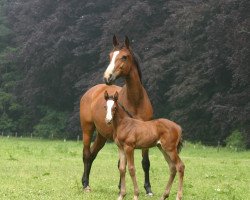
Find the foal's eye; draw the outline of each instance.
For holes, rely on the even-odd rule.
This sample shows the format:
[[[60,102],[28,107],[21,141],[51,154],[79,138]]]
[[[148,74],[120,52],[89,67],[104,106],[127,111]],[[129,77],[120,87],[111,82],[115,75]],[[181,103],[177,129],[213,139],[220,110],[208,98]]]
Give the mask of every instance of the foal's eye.
[[[104,106],[105,109],[107,109],[107,106]]]
[[[127,57],[128,56],[122,56],[121,60],[124,61],[126,61]]]

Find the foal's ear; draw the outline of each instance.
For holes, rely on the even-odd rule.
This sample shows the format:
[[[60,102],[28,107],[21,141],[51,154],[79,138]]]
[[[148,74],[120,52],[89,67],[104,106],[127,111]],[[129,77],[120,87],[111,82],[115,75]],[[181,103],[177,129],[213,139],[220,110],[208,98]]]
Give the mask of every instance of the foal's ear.
[[[125,44],[126,48],[130,49],[129,48],[129,42],[130,44],[129,39],[126,35],[125,37]]]
[[[119,45],[118,39],[117,38],[115,34],[113,37],[113,46],[115,47]]]
[[[108,92],[106,91],[105,90],[104,95],[105,100],[108,100],[109,98]]]
[[[117,101],[118,99],[118,95],[119,97],[117,90],[114,95],[114,100]]]

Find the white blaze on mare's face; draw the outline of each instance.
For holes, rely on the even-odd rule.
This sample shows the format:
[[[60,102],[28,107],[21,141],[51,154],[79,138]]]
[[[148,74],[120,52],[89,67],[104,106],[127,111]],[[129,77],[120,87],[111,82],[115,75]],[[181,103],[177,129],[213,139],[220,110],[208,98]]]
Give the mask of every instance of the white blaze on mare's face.
[[[114,100],[107,100],[107,109],[106,118],[106,122],[111,122],[112,118],[113,118],[112,113],[112,108],[114,104]]]
[[[113,71],[115,66],[115,62],[116,58],[119,53],[119,51],[114,51],[112,58],[109,65],[108,66],[104,74],[104,77],[108,79],[110,77],[110,73],[111,75]]]

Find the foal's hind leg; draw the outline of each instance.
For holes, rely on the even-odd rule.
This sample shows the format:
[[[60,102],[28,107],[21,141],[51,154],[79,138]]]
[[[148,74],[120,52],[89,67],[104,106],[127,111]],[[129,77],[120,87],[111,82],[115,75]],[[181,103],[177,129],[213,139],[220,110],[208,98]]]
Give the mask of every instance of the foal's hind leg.
[[[159,146],[158,147],[163,154],[165,159],[167,162],[169,166],[170,174],[170,176],[167,184],[166,187],[165,191],[161,198],[161,200],[164,200],[169,197],[170,192],[174,179],[176,175],[176,169],[175,165],[171,160],[168,154]]]
[[[176,200],[181,200],[183,195],[183,182],[185,166],[183,162],[181,160],[177,152],[177,149],[174,150],[169,152],[167,152],[172,162],[174,163],[179,176],[178,192],[177,193]]]
[[[144,172],[144,187],[146,191],[146,194],[150,196],[154,195],[153,194],[151,188],[150,180],[149,175],[150,166],[149,153],[149,149],[142,149],[142,157],[143,157],[142,161],[142,165]]]

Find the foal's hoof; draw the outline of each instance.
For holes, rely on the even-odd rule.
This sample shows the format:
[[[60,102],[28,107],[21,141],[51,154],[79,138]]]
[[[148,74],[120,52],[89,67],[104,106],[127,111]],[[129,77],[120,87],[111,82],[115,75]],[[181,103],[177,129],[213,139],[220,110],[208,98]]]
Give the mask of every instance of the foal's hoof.
[[[82,189],[84,190],[82,191],[87,192],[91,192],[91,190],[90,186],[88,186]]]
[[[138,196],[134,196],[134,199],[132,200],[138,200]]]
[[[167,195],[163,195],[160,199],[160,200],[164,200],[168,198],[169,197],[168,193]]]
[[[124,196],[120,195],[119,195],[117,199],[118,200],[123,200],[124,198]]]

